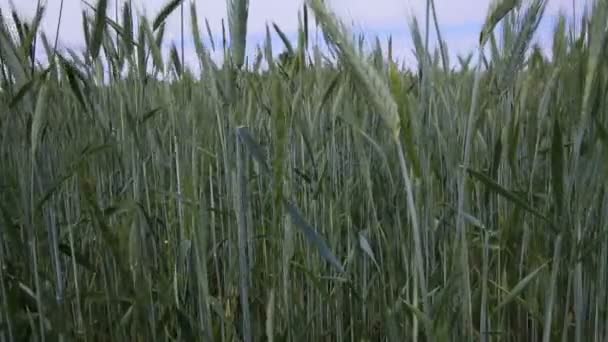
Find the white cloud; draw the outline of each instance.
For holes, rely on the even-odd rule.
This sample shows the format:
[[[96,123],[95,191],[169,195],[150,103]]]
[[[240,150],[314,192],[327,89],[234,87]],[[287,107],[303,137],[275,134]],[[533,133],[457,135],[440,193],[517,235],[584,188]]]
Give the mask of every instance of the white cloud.
[[[386,32],[407,30],[409,17],[415,14],[423,22],[427,0],[330,0],[330,5],[345,22],[354,23],[357,28],[365,32]],[[298,26],[297,13],[302,8],[303,0],[250,0],[249,19],[248,28],[250,37],[263,37],[266,23],[276,22],[285,33],[294,33]],[[444,0],[435,0],[438,19],[444,31],[468,25],[481,25],[485,17],[491,0],[470,0],[466,1]],[[82,46],[83,38],[81,12],[88,7],[80,0],[64,0],[64,5],[59,37],[64,46]],[[205,36],[204,18],[208,19],[217,43],[221,41],[221,21],[226,15],[226,1],[222,0],[196,1],[198,15],[201,33]],[[554,16],[561,10],[571,14],[574,2],[577,15],[581,14],[584,6],[592,0],[549,0],[547,15]],[[42,29],[53,38],[58,23],[60,0],[39,0],[48,5]],[[136,13],[146,14],[151,19],[168,0],[132,0]],[[179,40],[181,28],[179,10],[168,18],[166,36],[167,41]],[[20,14],[28,18],[33,18],[38,0],[14,0],[16,7]],[[185,1],[184,16],[185,37],[190,37],[190,1]],[[475,37],[455,36],[443,32],[445,36],[456,40],[468,42],[463,44],[453,44],[448,40],[449,46],[468,45]],[[109,0],[110,6],[108,12],[114,17],[116,4],[121,7],[125,0]],[[9,0],[0,0],[0,7],[5,12],[9,7]],[[462,35],[472,35],[465,30]],[[87,0],[95,4],[97,0]]]

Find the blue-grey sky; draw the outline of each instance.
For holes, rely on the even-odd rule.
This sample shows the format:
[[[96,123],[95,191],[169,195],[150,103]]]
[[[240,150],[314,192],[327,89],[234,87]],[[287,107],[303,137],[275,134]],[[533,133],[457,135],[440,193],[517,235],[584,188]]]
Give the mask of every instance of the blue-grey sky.
[[[410,58],[412,46],[408,30],[408,21],[411,16],[417,16],[423,22],[426,0],[329,0],[330,5],[343,21],[372,38],[376,35],[386,39],[389,35],[393,36],[393,44],[396,55],[405,59]],[[452,55],[468,52],[475,47],[480,29],[492,0],[435,0],[438,18],[443,36],[447,43]],[[248,30],[248,51],[252,52],[255,45],[263,40],[266,23],[275,22],[289,36],[295,36],[298,20],[298,12],[302,6],[303,0],[250,0]],[[64,0],[63,15],[59,31],[60,46],[81,47],[83,43],[81,12],[88,7],[81,0]],[[226,0],[195,0],[200,24],[204,25],[203,19],[207,18],[217,40],[221,35],[221,20],[226,17]],[[541,28],[542,32],[551,32],[554,19],[560,11],[571,17],[575,14],[579,17],[585,5],[591,4],[591,0],[548,0],[547,18]],[[61,0],[39,0],[47,6],[43,28],[52,38],[57,27]],[[136,12],[153,17],[168,0],[131,0]],[[179,41],[180,35],[180,19],[179,10],[168,18],[166,33],[166,42]],[[19,13],[28,18],[33,17],[38,0],[12,0]],[[185,39],[187,43],[190,36],[190,16],[189,12],[191,0],[185,0]],[[194,61],[194,56],[192,44],[186,43],[186,60]],[[117,4],[121,8],[125,0],[109,0],[110,5],[109,12],[113,14]],[[4,11],[9,10],[11,0],[0,0],[0,7]],[[201,31],[206,37],[206,30],[203,25]],[[538,36],[543,44],[542,33]],[[97,0],[86,0],[94,4]],[[274,51],[281,51],[278,45]]]

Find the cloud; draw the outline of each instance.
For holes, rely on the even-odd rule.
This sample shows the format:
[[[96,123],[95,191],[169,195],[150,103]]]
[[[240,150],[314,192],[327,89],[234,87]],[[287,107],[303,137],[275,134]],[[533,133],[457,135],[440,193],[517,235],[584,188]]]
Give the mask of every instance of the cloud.
[[[356,30],[370,34],[391,35],[398,37],[407,37],[409,19],[415,15],[423,24],[426,10],[426,0],[329,0],[330,5],[346,24],[353,24]],[[457,1],[451,0],[435,0],[437,16],[444,38],[452,49],[460,50],[469,49],[473,46],[479,30],[484,20],[491,0],[479,0]],[[265,38],[265,24],[276,22],[279,27],[290,36],[295,36],[298,26],[298,14],[303,4],[303,0],[250,0],[248,31],[250,49]],[[59,33],[61,46],[83,47],[82,18],[82,10],[89,10],[82,0],[64,0],[63,12]],[[201,34],[207,36],[204,20],[208,19],[216,44],[221,42],[222,21],[226,16],[226,1],[222,0],[196,1]],[[571,15],[575,11],[578,17],[592,0],[548,0],[547,15],[552,18],[562,11]],[[49,37],[54,37],[58,23],[61,0],[40,0],[47,3],[47,11],[42,27]],[[167,0],[132,0],[135,12],[151,18],[157,14]],[[168,18],[165,37],[168,42],[180,40],[182,27],[179,9]],[[18,12],[27,18],[33,18],[38,0],[14,0]],[[185,41],[191,41],[190,5],[191,1],[185,1],[183,22]],[[120,9],[125,0],[109,0],[108,16],[121,16]],[[0,7],[5,12],[9,7],[9,0],[0,0]],[[403,51],[411,50],[411,45],[402,47]],[[97,0],[87,0],[94,4]],[[117,3],[120,10],[115,11]]]

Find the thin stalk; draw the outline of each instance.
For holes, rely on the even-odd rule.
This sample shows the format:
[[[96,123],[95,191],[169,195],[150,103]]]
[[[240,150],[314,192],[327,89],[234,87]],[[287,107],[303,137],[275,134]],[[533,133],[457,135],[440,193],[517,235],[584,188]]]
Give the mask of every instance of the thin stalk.
[[[449,66],[447,58],[448,58],[446,49],[441,33],[439,26],[439,24],[435,7],[435,1],[433,0],[429,0],[431,5],[431,11],[436,32],[439,46],[441,54],[444,72],[448,72],[449,70]]]
[[[403,179],[405,183],[405,187],[407,198],[407,206],[410,214],[412,227],[412,233],[414,240],[415,256],[415,260],[418,279],[418,285],[420,289],[423,305],[423,309],[426,315],[430,315],[431,313],[426,281],[426,276],[422,251],[422,244],[418,216],[414,201],[411,181],[408,174],[409,173],[406,162],[401,142],[398,139],[397,146],[400,166]],[[425,333],[429,341],[433,340],[432,327],[427,324],[425,324]],[[430,319],[424,321],[427,323]]]
[[[239,263],[239,271],[240,297],[242,313],[242,332],[244,342],[252,342],[249,302],[249,269],[247,257],[247,218],[246,211],[247,205],[246,203],[247,199],[246,178],[244,170],[245,155],[244,155],[238,132],[236,133],[237,184],[235,193],[236,197],[235,200],[236,204],[235,207],[237,215],[238,235]]]
[[[57,49],[59,34],[63,11],[64,0],[61,0],[60,4],[58,21],[57,23],[55,41],[54,39],[53,53],[53,57],[51,60],[55,61],[56,52],[57,54]]]
[[[549,285],[549,290],[547,293],[547,297],[546,304],[545,308],[543,337],[542,341],[547,342],[551,341],[551,329],[553,313],[553,308],[555,300],[555,296],[557,284],[557,278],[559,269],[561,253],[561,245],[562,235],[560,234],[556,239],[554,245],[553,264],[552,268],[551,281]]]
[[[185,67],[184,58],[184,49],[185,51],[184,44],[184,4],[183,0],[180,6],[180,15],[181,35],[181,64],[184,68]]]
[[[187,258],[184,249],[182,247],[186,239],[185,233],[184,218],[183,198],[181,178],[180,160],[179,147],[176,134],[173,137],[175,161],[176,183],[177,202],[178,212],[178,220],[179,224],[178,231],[178,256],[176,266],[176,272],[181,272],[182,271],[181,267],[185,267]],[[176,304],[179,308],[179,294],[178,285],[176,279]]]
[[[33,149],[30,154],[30,204],[30,234],[28,242],[31,254],[32,270],[34,274],[36,304],[38,312],[38,327],[40,335],[39,337],[42,342],[45,341],[44,316],[44,308],[42,302],[42,289],[40,279],[37,248],[38,248],[38,241],[35,224],[35,210],[36,206],[34,204],[35,181],[36,159],[35,152]]]
[[[457,234],[459,235],[460,245],[459,261],[462,284],[463,297],[462,316],[464,327],[467,334],[471,334],[473,330],[472,323],[472,316],[470,278],[470,272],[468,260],[468,241],[466,235],[466,231],[464,214],[466,211],[466,188],[467,169],[470,163],[471,148],[471,144],[474,127],[475,115],[477,111],[479,91],[481,76],[481,67],[483,59],[483,46],[479,46],[477,68],[472,92],[472,101],[466,127],[465,136],[463,165],[458,185],[458,201],[457,224]]]
[[[481,297],[480,320],[480,328],[479,332],[481,336],[481,342],[488,342],[487,313],[487,307],[488,287],[487,285],[489,269],[489,233],[484,231],[483,233],[484,239],[483,245],[482,276],[481,283],[482,289]]]
[[[13,328],[12,320],[10,314],[9,309],[8,298],[6,288],[5,280],[7,277],[5,273],[5,269],[4,265],[6,264],[5,260],[4,241],[5,228],[0,219],[0,289],[2,297],[2,310],[0,313],[0,323],[6,326],[6,329],[8,337],[8,341],[14,341]],[[7,341],[6,336],[3,332],[0,336],[2,342]]]
[[[49,211],[47,224],[51,252],[52,264],[55,272],[56,292],[56,303],[62,312],[63,311],[64,293],[64,278],[59,253],[59,240],[54,211],[51,207]],[[59,333],[59,341],[64,341],[65,337],[63,333]]]
[[[85,328],[82,312],[81,295],[78,275],[79,275],[77,266],[75,258],[71,258],[72,269],[74,282],[74,287],[76,303],[76,323],[77,328],[80,332],[84,332],[85,340],[87,336],[87,332]],[[70,252],[75,256],[75,250],[74,237],[73,230],[74,226],[70,226],[68,230],[68,237]]]

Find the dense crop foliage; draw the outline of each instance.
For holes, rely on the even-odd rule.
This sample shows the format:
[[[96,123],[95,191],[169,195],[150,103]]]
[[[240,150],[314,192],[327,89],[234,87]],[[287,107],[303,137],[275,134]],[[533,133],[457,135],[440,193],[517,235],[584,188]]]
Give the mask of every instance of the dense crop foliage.
[[[424,36],[415,19],[410,24],[418,70],[413,73],[398,65],[379,45],[368,55],[321,0],[308,0],[302,9],[297,43],[290,42],[278,26],[268,26],[267,38],[254,59],[245,58],[248,1],[228,0],[228,28],[223,37],[206,37],[193,4],[191,27],[201,72],[194,75],[176,45],[163,52],[165,19],[186,4],[172,0],[153,18],[136,17],[127,1],[118,17],[107,14],[107,1],[101,0],[82,16],[86,45],[85,51],[56,50],[56,43],[38,29],[44,9],[29,23],[14,12],[2,14],[0,29],[0,341],[44,340],[163,341],[168,340],[387,341],[608,341],[608,200],[606,194],[608,163],[608,2],[596,1],[590,14],[575,23],[560,19],[555,28],[550,56],[531,41],[545,10],[546,1],[497,1],[481,32],[479,49],[469,57],[450,62],[447,43],[441,40],[436,52],[429,49],[431,33],[441,37],[430,0],[425,25],[432,29]],[[331,49],[324,51],[309,40],[313,16]],[[225,54],[222,66],[210,57],[217,48]],[[271,46],[272,34],[283,39],[283,47]]]

